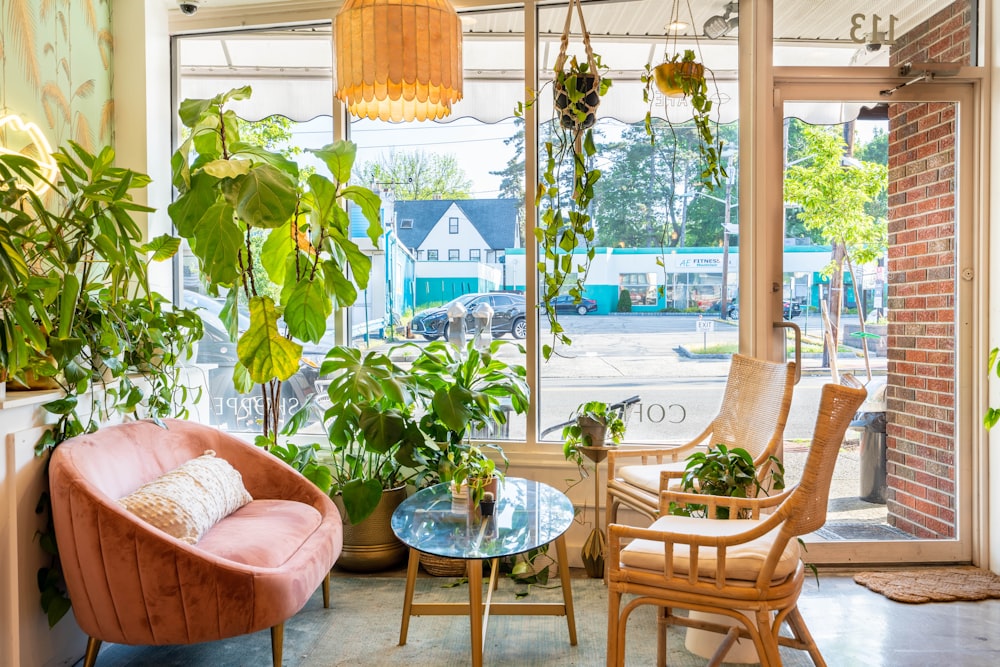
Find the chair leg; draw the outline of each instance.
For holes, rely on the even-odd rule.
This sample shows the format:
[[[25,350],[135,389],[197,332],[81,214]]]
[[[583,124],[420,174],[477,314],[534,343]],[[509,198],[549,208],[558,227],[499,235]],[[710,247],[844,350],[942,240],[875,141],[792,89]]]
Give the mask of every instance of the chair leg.
[[[608,612],[607,616],[608,620],[607,637],[606,662],[606,667],[621,667],[624,661],[619,659],[618,630],[621,595],[614,589],[609,587],[608,592]]]
[[[765,610],[758,610],[756,618],[758,633],[765,652],[760,656],[761,667],[781,667],[782,664],[779,651],[779,646],[776,634],[781,624],[777,624],[773,629],[771,625],[771,616],[769,612]]]
[[[272,656],[272,661],[273,667],[281,667],[282,663],[283,641],[283,634],[284,624],[282,623],[272,627],[271,630]]]
[[[102,640],[89,636],[84,657],[83,667],[94,667],[102,642]]]
[[[322,583],[323,601],[323,605],[327,610],[330,606],[330,572],[328,571]]]
[[[816,667],[826,667],[826,664],[796,605],[791,610],[787,616],[786,619],[795,637],[804,645]]]
[[[668,618],[669,609],[667,607],[657,606],[657,667],[665,667],[667,663],[667,633],[669,625]]]

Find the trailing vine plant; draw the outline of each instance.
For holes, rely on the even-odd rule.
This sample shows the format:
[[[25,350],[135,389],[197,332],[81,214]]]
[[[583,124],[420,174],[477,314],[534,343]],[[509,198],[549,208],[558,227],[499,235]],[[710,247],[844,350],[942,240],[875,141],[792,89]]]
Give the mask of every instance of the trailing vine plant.
[[[554,106],[551,137],[543,144],[544,156],[536,202],[540,214],[533,233],[540,249],[536,267],[540,280],[540,304],[550,328],[552,343],[542,345],[543,359],[550,359],[557,344],[571,345],[572,341],[559,322],[552,300],[567,293],[577,305],[584,296],[586,280],[595,252],[596,235],[590,210],[595,194],[594,188],[602,173],[593,165],[597,150],[591,127],[596,123],[596,108],[613,83],[600,56],[592,51],[579,0],[571,0],[561,42],[560,52],[553,69]],[[582,62],[566,54],[574,5],[578,13],[587,57]],[[519,104],[516,114],[521,115],[524,106]]]

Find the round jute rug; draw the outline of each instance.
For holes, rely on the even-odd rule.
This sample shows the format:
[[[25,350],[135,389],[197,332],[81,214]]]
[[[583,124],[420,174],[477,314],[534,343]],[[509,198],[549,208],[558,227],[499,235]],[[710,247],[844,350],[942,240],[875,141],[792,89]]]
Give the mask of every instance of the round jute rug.
[[[987,570],[971,566],[960,566],[956,567],[939,567],[899,570],[860,572],[854,576],[854,581],[892,600],[908,603],[919,603],[964,600],[981,600],[991,598],[1000,598],[1000,576]]]

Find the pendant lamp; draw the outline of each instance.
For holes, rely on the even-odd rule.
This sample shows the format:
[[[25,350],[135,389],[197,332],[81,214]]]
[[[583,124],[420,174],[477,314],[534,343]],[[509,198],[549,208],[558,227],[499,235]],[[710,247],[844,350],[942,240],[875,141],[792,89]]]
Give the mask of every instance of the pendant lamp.
[[[393,122],[444,118],[451,113],[452,104],[463,98],[462,41],[461,21],[448,0],[346,0],[335,18],[336,96],[345,103],[353,116]]]

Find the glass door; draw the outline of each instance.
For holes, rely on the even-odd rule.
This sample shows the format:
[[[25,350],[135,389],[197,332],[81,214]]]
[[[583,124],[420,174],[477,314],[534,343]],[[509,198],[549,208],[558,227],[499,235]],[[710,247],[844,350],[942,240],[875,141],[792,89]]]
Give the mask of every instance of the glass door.
[[[784,102],[784,182],[783,316],[802,331],[802,378],[796,389],[785,439],[786,475],[794,482],[806,457],[821,386],[849,372],[865,383],[870,393],[847,436],[834,473],[826,525],[807,539],[809,560],[826,563],[966,561],[971,557],[970,433],[979,421],[970,411],[970,383],[961,381],[977,366],[972,339],[972,298],[975,217],[972,194],[975,115],[972,86],[933,82],[903,86],[845,83],[776,85]],[[829,120],[809,123],[799,119],[808,106],[809,117]]]

